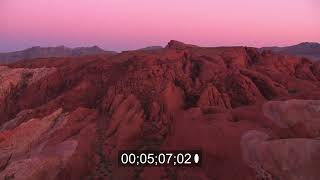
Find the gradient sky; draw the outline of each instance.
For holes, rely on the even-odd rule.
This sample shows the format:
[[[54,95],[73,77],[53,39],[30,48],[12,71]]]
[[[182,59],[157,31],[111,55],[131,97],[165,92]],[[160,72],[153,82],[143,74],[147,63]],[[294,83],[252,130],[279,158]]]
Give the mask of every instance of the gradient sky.
[[[19,50],[33,46],[53,46],[64,45],[72,47],[97,45],[108,50],[122,50],[135,49],[151,45],[165,45],[169,40],[173,39],[204,46],[244,45],[258,47],[276,45],[281,46],[293,44],[305,41],[320,42],[320,4],[318,0],[202,0],[71,0],[0,0],[0,52],[7,51]]]

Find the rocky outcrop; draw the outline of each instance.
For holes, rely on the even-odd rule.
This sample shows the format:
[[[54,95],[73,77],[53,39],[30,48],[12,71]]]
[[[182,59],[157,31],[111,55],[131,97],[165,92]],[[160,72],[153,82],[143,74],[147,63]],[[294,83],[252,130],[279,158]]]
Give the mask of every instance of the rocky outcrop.
[[[167,112],[174,112],[180,110],[184,108],[184,101],[185,97],[183,90],[178,87],[177,87],[172,83],[168,83],[165,89],[162,94],[163,104],[165,108],[164,110]]]
[[[228,79],[226,83],[227,89],[227,91],[230,97],[232,106],[235,107],[246,105],[251,105],[260,102],[264,100],[264,98],[259,90],[255,84],[247,77],[243,75],[239,74],[232,74]]]
[[[262,131],[250,131],[243,135],[241,143],[244,161],[257,172],[257,177],[261,179],[284,179],[301,180],[299,179],[314,180],[320,176],[318,169],[320,157],[320,141],[316,138],[320,137],[320,128],[319,124],[320,116],[319,112],[320,105],[319,101],[307,100],[289,100],[287,101],[271,101],[264,104],[263,109],[265,116],[282,129],[289,129],[291,138],[281,138],[273,137]]]
[[[94,138],[95,131],[91,131],[89,137],[84,137],[82,134],[86,132],[88,128],[85,127],[93,117],[88,116],[82,117],[84,115],[88,115],[88,110],[82,109],[73,112],[69,115],[62,112],[61,108],[50,115],[40,119],[32,119],[19,125],[19,126],[11,130],[4,130],[0,132],[1,141],[0,144],[0,151],[1,155],[0,162],[1,167],[0,178],[3,179],[9,178],[20,179],[40,179],[47,178],[55,179],[59,178],[78,177],[79,173],[66,175],[65,171],[66,169],[71,170],[68,166],[74,164],[75,157],[79,163],[79,158],[84,159],[91,153],[92,144],[85,148],[86,141],[79,141],[75,136],[82,136],[82,140],[90,137]],[[84,165],[76,165],[78,168]],[[88,174],[90,168],[86,170]],[[85,121],[79,122],[82,119]],[[92,166],[94,167],[94,162]]]
[[[251,167],[256,171],[258,178],[263,179],[274,179],[311,180],[315,180],[319,178],[320,174],[317,167],[319,167],[320,163],[320,141],[315,139],[282,139],[270,140],[270,137],[266,134],[261,132],[251,131],[242,137],[242,147],[244,155],[244,159],[248,164]]]
[[[21,98],[22,92],[32,86],[36,83],[55,72],[57,70],[54,68],[47,68],[25,69],[20,68],[12,69],[5,66],[0,66],[0,85],[1,83],[0,92],[0,117],[1,115],[0,124],[4,123],[2,122],[10,117],[11,113],[13,113],[19,108],[16,103],[18,98]]]
[[[290,101],[280,102],[275,101],[267,102],[263,107],[263,111],[266,116],[272,120],[278,125],[283,128],[289,128],[298,133],[302,136],[311,137],[320,137],[320,101],[306,100],[288,100]]]
[[[262,74],[254,71],[242,69],[240,73],[250,78],[258,88],[262,95],[267,99],[271,99],[276,97],[280,97],[285,95],[288,93],[286,89],[280,84],[274,81],[270,78],[269,77]]]
[[[221,108],[231,108],[230,100],[228,96],[226,94],[222,94],[218,91],[216,87],[211,84],[208,84],[208,86],[202,93],[199,99],[198,104],[199,107],[208,106],[213,106]]]
[[[65,141],[52,150],[54,153],[43,155],[38,155],[31,158],[23,159],[15,161],[11,163],[6,167],[4,171],[0,173],[0,178],[3,179],[9,178],[16,179],[40,180],[43,179],[56,179],[60,171],[61,171],[61,167],[65,166],[65,164],[73,153],[77,147],[77,141]]]
[[[311,70],[315,77],[319,80],[320,80],[320,72],[319,74],[320,70],[320,63],[314,63],[311,68]]]
[[[296,67],[295,74],[296,77],[302,79],[315,81],[317,80],[313,73],[312,72],[311,67],[312,69],[313,62],[312,64],[309,60],[305,59],[302,59],[300,65],[299,63]]]
[[[171,40],[167,45],[166,48],[170,48],[180,50],[188,48],[194,48],[198,46],[182,43],[184,42],[180,42],[175,40]]]
[[[137,139],[136,136],[139,135],[144,119],[144,113],[142,108],[138,100],[135,96],[131,95],[125,98],[122,94],[115,97],[115,98],[111,107],[113,111],[110,118],[110,123],[106,132],[106,137],[114,137],[115,143],[117,145],[119,150],[124,147],[129,146],[129,148],[133,140]]]
[[[8,159],[9,156],[11,160],[17,158],[24,155],[29,152],[32,148],[32,144],[37,142],[40,139],[44,132],[48,131],[49,128],[53,125],[55,121],[59,116],[61,114],[62,110],[60,109],[49,116],[42,119],[32,119],[27,122],[22,124],[18,127],[11,131],[1,131],[0,136],[2,140],[0,144],[1,153],[0,158],[1,159]]]
[[[25,159],[13,162],[1,173],[0,174],[0,178],[3,179],[18,179],[20,180],[25,179],[29,180],[34,179],[32,180],[49,179],[55,179],[56,176],[59,168],[60,163],[58,159],[56,158],[46,158],[34,157],[36,158]]]

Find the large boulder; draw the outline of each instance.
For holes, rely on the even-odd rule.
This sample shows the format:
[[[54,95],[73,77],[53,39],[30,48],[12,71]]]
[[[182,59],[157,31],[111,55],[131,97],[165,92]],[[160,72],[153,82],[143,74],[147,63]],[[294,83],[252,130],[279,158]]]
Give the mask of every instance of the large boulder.
[[[315,139],[305,139],[301,138],[297,139],[271,139],[266,133],[255,131],[250,131],[242,136],[241,145],[242,145],[243,157],[245,162],[256,171],[257,177],[261,179],[300,180],[316,180],[320,177],[320,173],[318,167],[320,167],[320,141]]]
[[[268,102],[263,105],[263,110],[264,114],[282,128],[290,128],[295,132],[300,134],[300,136],[309,137],[320,137],[320,100],[300,100],[294,99],[296,100],[280,101],[272,101]]]

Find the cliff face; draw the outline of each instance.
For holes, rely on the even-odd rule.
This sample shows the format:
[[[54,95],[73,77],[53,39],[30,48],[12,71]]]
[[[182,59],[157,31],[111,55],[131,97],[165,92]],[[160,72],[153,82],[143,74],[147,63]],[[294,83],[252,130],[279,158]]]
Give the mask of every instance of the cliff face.
[[[168,179],[184,179],[188,177],[192,179],[250,179],[270,177],[284,179],[299,177],[313,179],[320,176],[317,170],[319,154],[319,121],[320,77],[319,65],[304,59],[265,52],[260,54],[257,49],[242,47],[206,48],[171,41],[166,48],[149,51],[131,51],[112,56],[103,55],[97,56],[28,60],[0,67],[0,148],[0,177],[14,178],[41,179],[48,177],[55,179],[79,179],[83,178],[106,179],[133,179],[137,177],[144,179],[160,179],[164,176]],[[176,168],[119,168],[117,164],[117,152],[126,149],[174,149],[183,150],[202,149],[205,161],[202,167],[186,169]],[[285,154],[291,147],[308,145],[308,154],[304,154],[302,147],[289,156]],[[293,156],[297,158],[298,164],[288,162]],[[288,112],[295,113],[294,117],[289,116]],[[269,156],[277,156],[276,160],[272,160]],[[28,172],[28,167],[32,167],[32,173]],[[299,101],[294,101],[289,99],[304,99]],[[277,168],[280,163],[283,167]]]

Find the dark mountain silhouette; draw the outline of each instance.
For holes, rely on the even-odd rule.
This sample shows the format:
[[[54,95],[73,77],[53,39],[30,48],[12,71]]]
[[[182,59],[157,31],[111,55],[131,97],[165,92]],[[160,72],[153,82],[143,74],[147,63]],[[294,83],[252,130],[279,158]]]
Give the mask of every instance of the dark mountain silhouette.
[[[137,50],[140,51],[149,51],[161,49],[164,47],[161,46],[150,46],[143,48]]]
[[[30,48],[20,51],[4,53],[0,53],[0,63],[10,63],[25,59],[43,58],[54,57],[62,57],[81,56],[85,55],[102,54],[114,54],[117,52],[110,51],[106,51],[98,47],[99,46],[85,47],[69,48],[64,46],[50,47],[43,47],[38,46]]]
[[[264,47],[259,50],[270,50],[276,53],[286,54],[291,55],[299,56],[300,57],[304,57],[314,61],[316,61],[320,60],[320,44],[315,42],[304,42],[296,45],[284,47]]]

